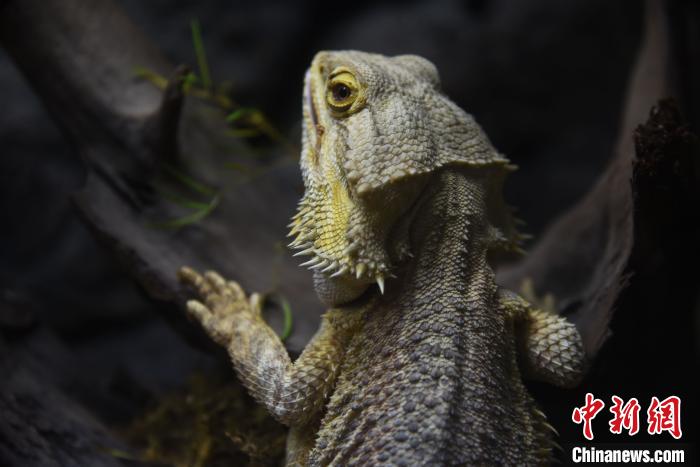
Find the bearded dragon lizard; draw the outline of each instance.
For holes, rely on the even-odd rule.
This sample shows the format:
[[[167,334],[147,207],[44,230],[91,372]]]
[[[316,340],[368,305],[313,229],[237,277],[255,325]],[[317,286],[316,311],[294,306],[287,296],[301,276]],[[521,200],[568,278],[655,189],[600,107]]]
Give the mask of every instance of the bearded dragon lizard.
[[[289,465],[535,465],[549,462],[553,444],[548,423],[523,384],[522,376],[564,386],[576,385],[584,369],[584,351],[576,327],[551,311],[542,310],[496,284],[490,260],[496,252],[518,248],[519,238],[501,192],[503,180],[514,167],[492,145],[475,120],[442,94],[436,66],[421,57],[410,55],[391,57],[354,51],[318,52],[305,76],[301,170],[306,190],[291,224],[292,246],[312,258],[305,264],[313,269],[315,291],[328,308],[319,329],[297,360],[292,362],[277,334],[262,320],[260,295],[247,297],[239,285],[211,271],[202,275],[187,267],[180,270],[180,279],[195,289],[200,299],[187,302],[188,311],[217,343],[227,348],[237,374],[250,393],[280,421],[290,427],[286,459]]]

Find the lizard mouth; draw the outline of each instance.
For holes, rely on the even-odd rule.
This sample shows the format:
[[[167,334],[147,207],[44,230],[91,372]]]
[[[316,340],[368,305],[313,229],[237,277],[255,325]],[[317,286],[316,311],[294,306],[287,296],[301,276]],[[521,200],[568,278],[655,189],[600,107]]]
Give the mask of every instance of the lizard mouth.
[[[296,237],[288,246],[299,251],[294,256],[311,256],[310,260],[301,264],[314,271],[315,281],[325,283],[322,289],[326,290],[333,285],[334,290],[340,289],[358,292],[376,281],[380,291],[384,291],[384,278],[388,275],[389,261],[380,234],[375,235],[374,217],[358,204],[343,182],[345,178],[342,167],[337,167],[333,162],[337,156],[334,152],[337,147],[326,147],[327,152],[325,161],[321,158],[323,144],[327,143],[325,123],[333,127],[333,121],[328,121],[324,105],[324,92],[320,85],[324,80],[319,67],[313,65],[306,73],[303,92],[304,128],[302,162],[302,167],[306,167],[306,192],[299,204],[297,214],[291,219],[289,237]],[[334,291],[334,301],[339,295]]]

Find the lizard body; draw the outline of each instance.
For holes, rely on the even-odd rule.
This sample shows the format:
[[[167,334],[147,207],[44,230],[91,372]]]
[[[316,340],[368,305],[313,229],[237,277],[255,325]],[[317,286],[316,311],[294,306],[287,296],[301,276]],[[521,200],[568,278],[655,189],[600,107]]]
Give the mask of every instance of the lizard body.
[[[578,382],[584,362],[581,340],[574,326],[555,314],[535,308],[519,296],[496,285],[490,259],[498,251],[517,248],[518,237],[501,194],[502,181],[511,168],[506,158],[496,152],[474,120],[441,94],[435,66],[417,56],[390,57],[351,51],[317,53],[305,81],[303,150],[301,164],[306,190],[292,223],[293,245],[311,256],[316,292],[330,309],[323,317],[320,329],[297,360],[292,362],[278,337],[262,320],[258,295],[247,298],[239,286],[210,271],[203,276],[185,267],[180,277],[197,289],[202,301],[189,301],[188,308],[214,339],[229,350],[235,370],[252,395],[290,429],[286,459],[289,465],[495,465],[530,465],[546,463],[551,455],[550,427],[523,384],[522,375],[567,387]]]

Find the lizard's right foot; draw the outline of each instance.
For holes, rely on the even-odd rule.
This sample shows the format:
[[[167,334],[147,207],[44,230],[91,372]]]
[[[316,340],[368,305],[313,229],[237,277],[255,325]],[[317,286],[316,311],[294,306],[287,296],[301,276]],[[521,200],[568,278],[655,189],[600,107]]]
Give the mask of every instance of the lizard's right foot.
[[[260,314],[260,298],[259,294],[254,294],[248,299],[239,284],[233,281],[227,281],[214,271],[208,271],[203,275],[188,267],[182,267],[178,272],[179,281],[192,287],[197,293],[199,300],[188,300],[187,305],[187,310],[190,315],[199,321],[210,337],[218,343],[225,346],[230,342],[234,332],[234,327],[238,316],[243,313]]]

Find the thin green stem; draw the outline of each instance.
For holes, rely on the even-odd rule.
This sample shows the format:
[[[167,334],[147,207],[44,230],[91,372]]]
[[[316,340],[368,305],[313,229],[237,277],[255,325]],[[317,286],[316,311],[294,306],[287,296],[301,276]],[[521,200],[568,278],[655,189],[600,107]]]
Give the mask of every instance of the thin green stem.
[[[202,38],[200,24],[197,19],[191,19],[191,25],[192,39],[201,79],[202,83],[204,89],[210,92],[212,91],[212,82],[208,63]]]

